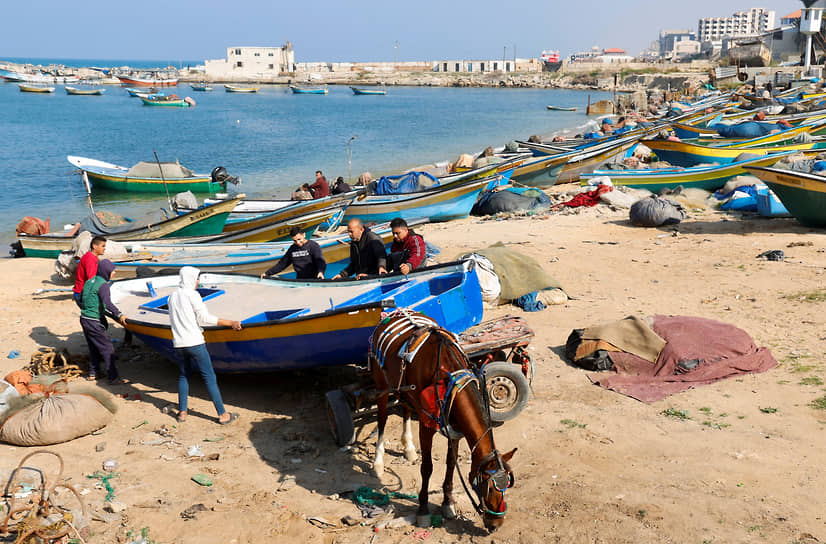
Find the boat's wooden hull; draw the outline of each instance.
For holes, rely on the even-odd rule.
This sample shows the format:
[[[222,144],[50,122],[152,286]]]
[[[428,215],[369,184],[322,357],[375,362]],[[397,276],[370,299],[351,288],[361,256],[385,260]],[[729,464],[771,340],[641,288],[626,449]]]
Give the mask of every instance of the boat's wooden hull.
[[[296,87],[291,85],[290,87],[291,91],[295,94],[314,94],[319,95],[328,94],[328,89],[324,88],[302,88]]]
[[[145,106],[168,107],[180,107],[178,108],[190,107],[190,103],[183,99],[170,100],[158,99],[149,98],[141,96],[140,98]]]
[[[366,89],[362,88],[350,87],[354,95],[385,95],[387,91],[379,89]]]
[[[826,178],[817,175],[765,167],[752,167],[746,169],[752,174],[761,179],[772,190],[788,211],[799,222],[806,227],[826,228]]]
[[[791,153],[784,153],[728,164],[709,167],[701,167],[655,170],[611,170],[597,171],[582,176],[583,183],[590,179],[601,176],[608,176],[614,185],[624,186],[657,192],[663,189],[673,189],[679,186],[686,188],[699,188],[709,191],[720,189],[730,178],[749,173],[744,169],[750,166],[770,166]]]
[[[225,190],[227,182],[214,182],[210,175],[196,175],[192,177],[183,178],[167,177],[163,179],[159,178],[132,177],[127,175],[128,168],[91,159],[69,156],[69,162],[84,172],[93,188],[112,191],[146,193],[160,193],[165,194],[168,189],[170,194],[187,191],[211,194]]]
[[[458,333],[480,322],[482,317],[481,292],[475,270],[469,263],[454,263],[415,272],[407,276],[387,276],[376,279],[340,282],[269,279],[261,280],[256,277],[201,273],[200,284],[205,289],[205,304],[212,314],[243,322],[242,331],[219,327],[205,327],[203,335],[216,372],[255,372],[312,368],[345,365],[365,361],[371,332],[384,316],[383,312],[395,305],[424,313],[448,330]],[[157,296],[148,297],[145,279],[114,281],[111,290],[113,302],[129,317],[126,327],[147,345],[170,358],[175,358],[167,312],[163,308],[167,297],[178,286],[178,275],[156,277],[151,280]]]
[[[223,229],[226,233],[243,231],[252,228],[256,228],[279,221],[283,221],[295,216],[325,209],[329,207],[336,206],[343,207],[348,205],[356,196],[352,196],[337,198],[336,196],[327,198],[309,201],[299,201],[291,206],[287,206],[272,212],[261,214],[257,214],[251,217],[243,218],[238,218],[231,216]]]
[[[579,155],[572,156],[557,175],[557,183],[566,183],[579,181],[581,175],[593,172],[596,169],[618,155],[628,150],[636,144],[637,140],[629,140],[613,146],[607,147],[599,151],[588,151],[587,148]]]
[[[55,92],[55,87],[47,87],[34,85],[18,84],[19,90],[22,92],[35,93],[46,94]]]
[[[235,93],[254,93],[258,92],[259,88],[257,87],[240,87],[229,85],[224,85],[225,91]]]
[[[554,155],[538,156],[528,160],[520,166],[515,169],[511,177],[511,180],[520,184],[533,187],[546,188],[552,187],[556,182],[560,173],[570,158],[577,153],[573,152]]]
[[[361,219],[364,223],[389,221],[398,216],[408,221],[423,218],[431,222],[445,221],[467,217],[480,192],[491,182],[490,177],[451,184],[446,188],[439,187],[423,192],[394,195],[370,195],[350,203],[345,212],[344,221],[354,218]]]
[[[229,214],[242,198],[237,198],[211,206],[203,208],[182,216],[175,217],[151,226],[128,230],[106,235],[108,239],[117,240],[151,240],[172,237],[215,236],[221,232]],[[65,234],[51,233],[50,234],[34,235],[18,234],[18,239],[27,257],[56,258],[62,251],[71,249],[72,243],[76,233],[70,236]]]
[[[176,86],[178,85],[178,78],[135,78],[123,76],[117,76],[122,85],[132,87],[136,86],[147,87],[153,87]]]
[[[65,90],[68,95],[94,96],[99,96],[105,94],[105,89],[79,89],[72,87],[66,86]]]

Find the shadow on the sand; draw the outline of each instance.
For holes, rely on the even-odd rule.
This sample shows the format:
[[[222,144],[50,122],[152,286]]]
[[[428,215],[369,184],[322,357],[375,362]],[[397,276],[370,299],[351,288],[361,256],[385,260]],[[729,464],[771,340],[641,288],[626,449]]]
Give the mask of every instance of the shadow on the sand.
[[[695,220],[690,217],[675,225],[666,225],[659,227],[648,227],[667,233],[677,231],[681,234],[703,234],[714,235],[756,233],[780,233],[799,234],[824,233],[823,229],[815,229],[803,226],[793,218],[770,218],[757,215],[740,217],[722,215],[718,218],[710,220]],[[605,222],[621,227],[636,229],[643,229],[647,227],[634,226],[628,218],[620,220],[612,220]]]

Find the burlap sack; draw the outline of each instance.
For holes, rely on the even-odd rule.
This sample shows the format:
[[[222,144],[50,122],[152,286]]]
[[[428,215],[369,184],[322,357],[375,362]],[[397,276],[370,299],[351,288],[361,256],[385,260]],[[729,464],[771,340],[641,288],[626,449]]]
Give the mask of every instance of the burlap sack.
[[[112,412],[93,396],[84,394],[56,394],[39,400],[11,414],[0,426],[0,441],[19,446],[42,446],[65,442],[90,433],[107,425],[113,418]]]

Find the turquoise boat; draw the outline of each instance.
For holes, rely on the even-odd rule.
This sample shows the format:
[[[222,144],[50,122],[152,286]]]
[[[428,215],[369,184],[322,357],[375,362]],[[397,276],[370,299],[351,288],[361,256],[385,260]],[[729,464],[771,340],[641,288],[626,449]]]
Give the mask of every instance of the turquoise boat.
[[[175,95],[166,96],[162,96],[154,94],[147,97],[139,97],[145,106],[176,107],[191,107],[193,103],[191,100],[187,99],[174,98]]]
[[[294,85],[290,85],[289,87],[294,94],[328,94],[328,89],[319,87],[298,87]]]
[[[150,193],[175,193],[187,191],[215,193],[226,189],[226,181],[214,181],[211,175],[194,173],[177,162],[139,162],[130,168],[90,158],[75,156],[67,156],[68,162],[80,170],[93,188],[115,191]]]
[[[765,167],[747,167],[748,172],[762,180],[775,194],[789,213],[801,224],[808,227],[821,228],[826,228],[826,178],[818,175],[775,168]]]
[[[470,260],[425,268],[405,276],[392,275],[369,279],[337,281],[315,280],[260,279],[255,276],[201,273],[199,291],[210,313],[242,322],[244,328],[239,331],[217,326],[204,326],[204,338],[216,372],[262,372],[338,366],[364,362],[368,351],[370,334],[388,310],[400,307],[423,313],[451,332],[458,334],[481,321],[483,313],[481,290],[475,268]],[[175,358],[168,312],[168,296],[179,286],[178,274],[151,278],[153,290],[148,290],[146,279],[119,280],[112,283],[111,299],[128,318],[126,328],[151,348],[171,359]]]
[[[191,87],[193,91],[206,92],[212,91],[213,87],[210,86],[205,83],[200,83],[202,84],[190,84]]]
[[[374,89],[360,88],[351,86],[350,88],[355,95],[386,95],[386,90],[382,89]]]
[[[783,158],[794,153],[790,151],[721,165],[701,166],[685,168],[680,167],[659,169],[607,170],[597,170],[592,173],[581,175],[582,184],[586,185],[588,180],[598,177],[606,176],[610,178],[613,184],[657,192],[663,189],[673,189],[679,186],[686,188],[699,188],[709,191],[714,191],[722,187],[730,179],[739,175],[748,174],[746,168],[750,166],[771,166]]]
[[[355,218],[361,219],[363,223],[377,223],[389,221],[398,216],[408,221],[416,219],[426,219],[431,222],[445,221],[467,217],[480,193],[491,185],[499,184],[498,176],[493,177],[456,182],[445,186],[438,186],[428,190],[410,193],[386,195],[369,195],[359,200],[355,200],[346,209],[343,221]]]

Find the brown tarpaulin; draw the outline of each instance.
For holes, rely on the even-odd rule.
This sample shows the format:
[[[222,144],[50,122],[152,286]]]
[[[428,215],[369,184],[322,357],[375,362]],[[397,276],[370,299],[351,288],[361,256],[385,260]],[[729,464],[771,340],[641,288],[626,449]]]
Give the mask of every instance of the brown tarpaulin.
[[[589,374],[589,379],[596,384],[647,403],[655,402],[675,393],[737,375],[756,372],[765,372],[778,364],[767,348],[763,347],[758,348],[746,332],[732,325],[708,319],[695,317],[655,315],[653,319],[653,330],[667,342],[654,365],[638,356],[623,352],[615,352],[608,354],[615,366],[610,372]]]

